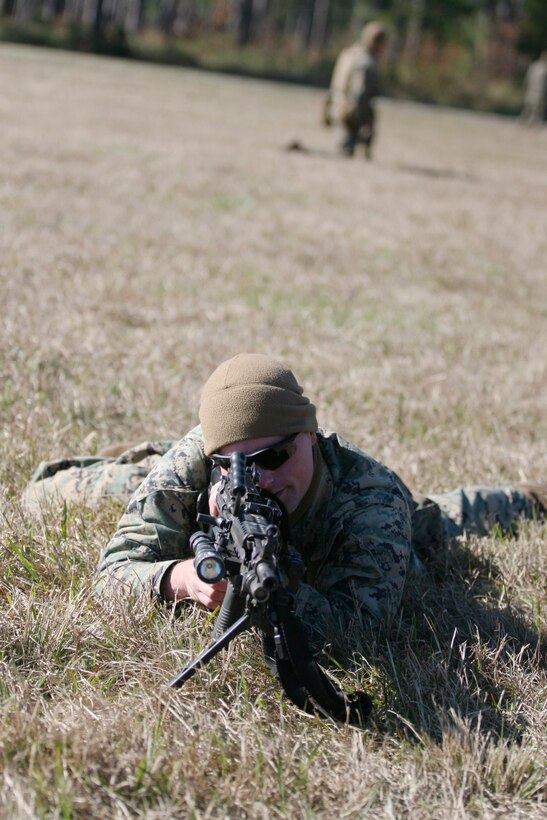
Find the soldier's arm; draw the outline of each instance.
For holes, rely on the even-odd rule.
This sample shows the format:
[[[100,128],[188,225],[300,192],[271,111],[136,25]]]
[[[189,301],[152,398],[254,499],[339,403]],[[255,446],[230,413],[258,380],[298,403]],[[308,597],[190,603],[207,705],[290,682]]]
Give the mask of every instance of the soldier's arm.
[[[208,474],[200,432],[197,427],[163,457],[145,479],[133,495],[119,523],[117,531],[103,551],[95,581],[95,588],[99,593],[109,589],[125,592],[138,592],[145,591],[162,598],[164,576],[175,563],[190,557],[189,538],[195,527],[198,494],[207,486]]]
[[[347,637],[359,632],[364,621],[389,626],[399,607],[411,552],[411,512],[408,499],[394,481],[391,487],[364,490],[340,512],[342,525],[331,550],[312,585],[302,584],[297,593],[296,610],[312,632],[315,642],[326,637],[335,641],[338,634]]]

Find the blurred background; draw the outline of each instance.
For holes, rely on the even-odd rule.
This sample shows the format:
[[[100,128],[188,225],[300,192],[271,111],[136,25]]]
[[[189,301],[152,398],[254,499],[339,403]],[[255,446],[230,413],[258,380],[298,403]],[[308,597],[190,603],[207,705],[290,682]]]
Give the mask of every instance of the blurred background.
[[[543,0],[0,0],[0,40],[52,46],[226,71],[247,75],[324,86],[328,84],[336,55],[342,46],[356,39],[362,26],[374,17],[386,25],[391,36],[384,66],[384,92],[389,96],[517,115],[522,108],[523,84],[527,68],[547,46],[547,2]]]

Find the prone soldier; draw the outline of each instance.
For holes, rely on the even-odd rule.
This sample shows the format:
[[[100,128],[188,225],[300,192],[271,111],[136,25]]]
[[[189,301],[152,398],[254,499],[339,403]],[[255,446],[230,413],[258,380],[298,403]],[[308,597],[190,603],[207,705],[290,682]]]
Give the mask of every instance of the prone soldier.
[[[469,532],[484,536],[495,524],[507,531],[517,519],[545,513],[546,485],[488,488],[462,488],[452,493],[415,499],[395,473],[333,432],[319,428],[315,408],[289,368],[269,356],[253,353],[238,355],[222,363],[207,380],[201,393],[200,424],[177,442],[147,442],[118,456],[44,464],[38,468],[25,493],[26,506],[35,507],[55,495],[93,505],[113,497],[129,501],[117,530],[101,555],[95,585],[99,594],[115,588],[126,594],[146,590],[161,601],[175,602],[190,599],[212,609],[221,604],[226,592],[226,579],[207,584],[196,574],[190,540],[197,527],[198,499],[210,485],[212,468],[235,452],[243,453],[256,469],[259,489],[271,493],[288,511],[288,541],[302,556],[306,573],[295,594],[295,610],[316,645],[343,635],[346,642],[361,631],[363,620],[388,626],[398,611],[406,577],[419,563],[415,551],[421,547],[434,551],[448,538]],[[206,502],[209,514],[218,515],[214,484]]]

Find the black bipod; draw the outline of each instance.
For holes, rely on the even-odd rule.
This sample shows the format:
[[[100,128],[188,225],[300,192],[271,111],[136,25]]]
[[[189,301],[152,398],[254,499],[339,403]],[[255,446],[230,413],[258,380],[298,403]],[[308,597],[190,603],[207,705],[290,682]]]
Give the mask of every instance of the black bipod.
[[[250,628],[251,622],[251,617],[249,613],[245,613],[234,623],[216,640],[208,647],[204,650],[189,664],[167,684],[167,688],[179,688],[189,679],[195,674],[197,670],[203,666],[220,651],[228,645],[233,638]]]
[[[267,610],[247,604],[246,611],[208,647],[166,685],[178,689],[235,637],[253,626],[258,627],[263,634],[263,644],[266,663],[277,675],[286,695],[297,707],[310,714],[315,714],[340,721],[363,726],[371,712],[373,702],[365,692],[345,693],[335,687],[315,660],[301,622],[290,609],[290,597],[286,592],[278,590],[274,601],[268,605]]]

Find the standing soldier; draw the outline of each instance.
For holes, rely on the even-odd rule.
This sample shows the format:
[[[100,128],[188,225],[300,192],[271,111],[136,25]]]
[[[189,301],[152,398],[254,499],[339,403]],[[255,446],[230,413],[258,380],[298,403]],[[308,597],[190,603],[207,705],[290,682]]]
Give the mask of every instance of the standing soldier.
[[[345,137],[341,146],[342,153],[348,156],[353,156],[357,143],[364,145],[365,158],[370,159],[374,132],[375,113],[373,101],[380,93],[378,63],[385,49],[387,38],[385,29],[377,22],[371,22],[363,28],[360,40],[342,51],[336,61],[324,113],[324,122],[328,126],[334,123],[341,123],[345,129]]]
[[[539,59],[531,63],[526,74],[525,83],[525,96],[523,110],[521,115],[524,122],[529,125],[540,124],[544,121],[547,108],[547,51],[543,51]]]

